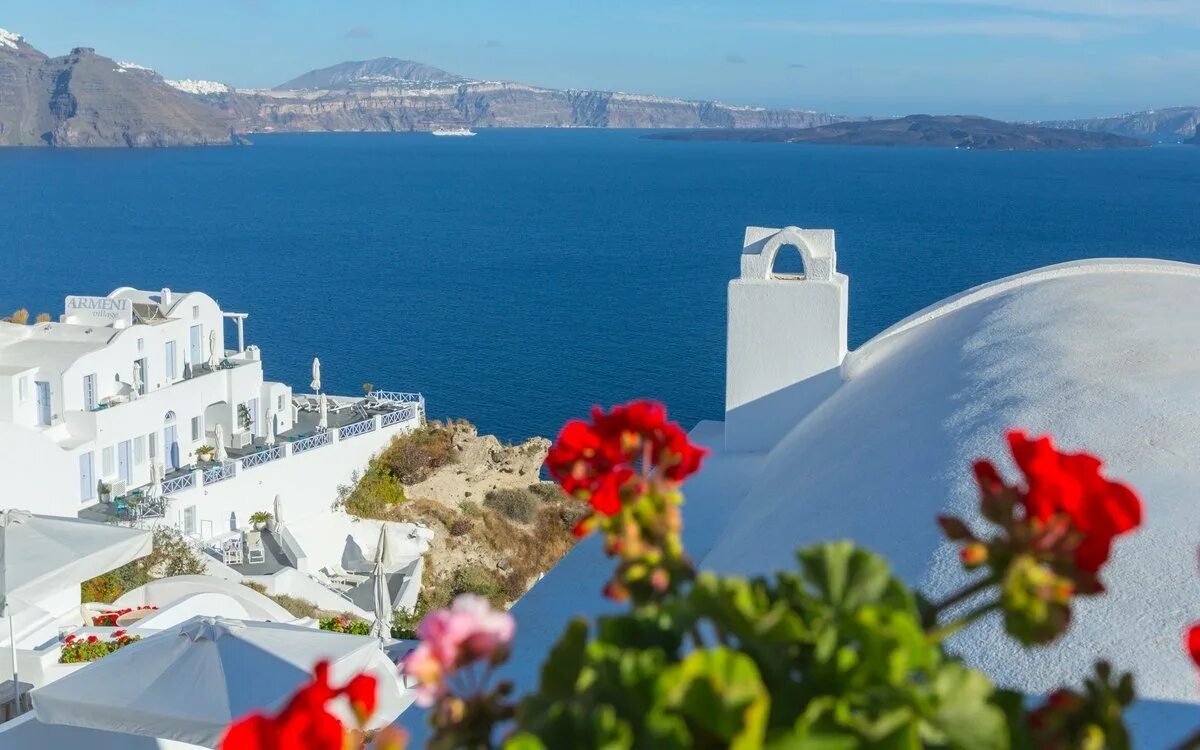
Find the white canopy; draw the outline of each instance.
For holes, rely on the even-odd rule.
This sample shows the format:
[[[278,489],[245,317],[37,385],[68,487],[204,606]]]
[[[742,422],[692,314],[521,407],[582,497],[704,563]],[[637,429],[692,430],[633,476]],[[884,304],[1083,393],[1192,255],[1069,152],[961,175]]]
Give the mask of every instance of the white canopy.
[[[187,597],[201,593],[220,593],[232,598],[242,605],[251,619],[279,622],[292,622],[296,618],[268,597],[242,584],[212,576],[200,575],[182,575],[158,579],[125,593],[113,602],[113,607],[118,608],[154,605],[162,610]]]
[[[312,380],[310,384],[311,387],[314,391],[319,393],[321,388],[321,368],[319,358],[314,357],[312,365]]]
[[[218,423],[214,430],[216,443],[214,457],[215,461],[224,461],[228,458],[225,444],[225,435],[223,425]]]
[[[70,518],[36,515],[21,510],[5,510],[0,521],[0,614],[12,614],[34,604],[47,595],[102,574],[150,553],[152,549],[152,536],[150,531]]]
[[[121,649],[30,694],[38,722],[81,727],[189,742],[207,747],[215,746],[230,722],[256,710],[277,711],[310,676],[313,666],[322,659],[331,662],[331,682],[337,685],[364,671],[378,678],[378,708],[368,726],[378,728],[391,723],[411,702],[414,695],[401,687],[398,670],[379,648],[375,639],[281,624],[199,617]],[[350,722],[349,707],[334,701],[329,708]]]
[[[30,750],[35,748],[50,750],[68,749],[105,750],[200,750],[202,746],[174,741],[70,726],[46,724],[39,721],[33,713],[28,713],[23,716],[0,725],[0,750]]]

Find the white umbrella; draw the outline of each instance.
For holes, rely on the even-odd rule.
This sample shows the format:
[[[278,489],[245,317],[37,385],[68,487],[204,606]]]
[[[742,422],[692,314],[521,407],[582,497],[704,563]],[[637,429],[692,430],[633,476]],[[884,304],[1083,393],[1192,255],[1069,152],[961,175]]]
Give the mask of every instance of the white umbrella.
[[[320,393],[318,397],[319,421],[318,426],[321,428],[328,428],[328,404],[326,394]]]
[[[310,384],[311,387],[314,391],[319,393],[321,388],[321,381],[320,362],[318,358],[314,357],[312,365],[312,380]]]
[[[378,704],[368,726],[377,729],[390,723],[412,702],[412,692],[402,690],[397,669],[373,639],[286,624],[197,617],[118,650],[32,693],[37,720],[48,724],[69,725],[175,740],[213,747],[231,722],[253,711],[276,712],[309,677],[317,661],[329,660],[332,684],[341,685],[357,674],[365,671],[378,679]],[[335,700],[329,709],[349,721],[348,707]]]
[[[162,472],[157,461],[153,460],[150,463],[150,482],[146,494],[148,498],[155,499],[161,497],[162,493]]]
[[[209,336],[209,348],[208,367],[210,371],[215,371],[219,363],[217,345],[217,333],[215,329],[210,331]]]
[[[150,553],[152,549],[152,532],[71,518],[36,515],[20,510],[4,510],[0,519],[0,615],[8,618],[14,686],[14,700],[20,699],[13,615],[33,606],[48,593],[62,590],[112,570]]]
[[[265,433],[263,441],[266,446],[271,447],[275,447],[277,440],[275,430],[274,419],[273,415],[268,414],[265,419]]]
[[[277,529],[283,525],[283,502],[280,494],[276,494],[274,499],[273,512],[273,521]]]
[[[227,454],[225,444],[224,426],[218,423],[214,429],[216,446],[214,457],[216,461],[223,461],[227,459]]]
[[[391,636],[392,614],[392,603],[387,580],[388,572],[385,566],[385,560],[388,554],[387,533],[387,524],[381,524],[378,543],[375,553],[375,564],[373,570],[373,590],[374,620],[372,624],[370,634],[383,641],[389,640]]]
[[[143,377],[141,361],[138,360],[134,362],[133,369],[132,386],[133,390],[131,394],[131,399],[136,399],[141,392],[143,385]]]

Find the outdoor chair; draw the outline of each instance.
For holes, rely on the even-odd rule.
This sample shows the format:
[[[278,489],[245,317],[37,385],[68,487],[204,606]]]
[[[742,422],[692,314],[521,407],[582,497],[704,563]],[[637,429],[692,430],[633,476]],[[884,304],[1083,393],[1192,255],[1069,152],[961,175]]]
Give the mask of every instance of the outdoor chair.
[[[260,563],[265,562],[265,552],[261,532],[253,531],[246,534],[246,549],[247,553],[246,558],[248,563]]]
[[[342,568],[339,564],[333,563],[322,569],[325,574],[335,581],[349,584],[353,586],[368,580],[369,576],[351,573]]]
[[[240,535],[223,541],[221,546],[223,562],[227,565],[239,565],[243,563],[243,554],[242,541]]]

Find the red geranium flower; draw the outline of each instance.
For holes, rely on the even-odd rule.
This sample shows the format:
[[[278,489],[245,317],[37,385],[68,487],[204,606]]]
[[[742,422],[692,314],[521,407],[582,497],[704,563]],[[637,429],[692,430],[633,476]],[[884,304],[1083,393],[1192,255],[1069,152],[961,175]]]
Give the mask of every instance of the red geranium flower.
[[[1186,644],[1187,650],[1191,658],[1198,668],[1200,665],[1200,623],[1194,625],[1187,631],[1186,638]]]
[[[359,674],[350,681],[344,688],[344,692],[360,723],[365,723],[375,711],[377,698],[377,681],[374,676],[366,674]]]
[[[1108,560],[1113,538],[1140,526],[1142,516],[1142,504],[1136,493],[1127,485],[1107,479],[1100,475],[1101,459],[1086,453],[1064,453],[1057,451],[1048,435],[1031,439],[1022,430],[1008,432],[1007,438],[1014,460],[1025,476],[1026,486],[1022,499],[1029,515],[1045,523],[1061,513],[1070,520],[1071,528],[1083,536],[1076,551],[1076,565],[1082,570],[1094,573]],[[976,466],[976,474],[982,486],[999,478],[993,468]]]
[[[620,493],[631,481],[648,478],[656,471],[663,481],[679,483],[698,470],[707,451],[690,443],[686,432],[676,424],[668,421],[665,406],[656,402],[644,400],[616,406],[606,413],[598,407],[593,409],[590,423],[574,419],[565,425],[547,456],[546,465],[549,472],[565,491],[590,503],[595,511],[604,515],[614,515],[621,507]]]

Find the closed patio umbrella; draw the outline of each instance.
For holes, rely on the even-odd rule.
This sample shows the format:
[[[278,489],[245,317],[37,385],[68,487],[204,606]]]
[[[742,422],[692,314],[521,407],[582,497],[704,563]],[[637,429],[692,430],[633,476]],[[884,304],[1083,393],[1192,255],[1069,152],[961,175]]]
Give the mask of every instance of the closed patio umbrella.
[[[8,619],[15,697],[18,706],[20,698],[13,615],[34,606],[42,597],[79,584],[150,553],[152,549],[152,532],[71,518],[37,515],[21,510],[4,510],[0,519],[0,614]]]
[[[268,414],[265,419],[265,434],[263,440],[264,446],[273,447],[276,445],[277,439],[275,429],[275,416]]]
[[[309,677],[316,662],[329,660],[332,684],[341,685],[362,671],[378,679],[378,706],[367,726],[377,729],[390,723],[412,702],[413,694],[401,687],[398,671],[373,639],[287,624],[208,617],[196,617],[123,648],[32,693],[37,720],[48,724],[76,726],[188,742],[213,748],[232,721],[254,711],[276,712]],[[348,706],[332,701],[328,708],[349,723]]]
[[[374,619],[369,633],[384,642],[391,638],[392,613],[392,603],[387,581],[388,571],[385,565],[388,553],[387,534],[387,525],[381,523],[378,544],[375,552],[373,573],[373,591]]]
[[[319,421],[318,426],[323,429],[328,428],[328,404],[326,395],[324,393],[320,393],[318,399]]]
[[[209,337],[209,346],[208,369],[214,371],[218,368],[219,361],[217,345],[217,334],[216,330],[210,330]]]
[[[316,392],[319,393],[321,388],[321,375],[320,362],[318,358],[314,357],[312,365],[312,380],[310,384],[311,388]]]
[[[218,461],[224,461],[228,458],[226,450],[224,430],[223,425],[218,423],[214,431],[216,444],[214,458]]]
[[[162,496],[162,471],[157,461],[151,459],[150,464],[150,482],[146,494],[148,498],[156,499]]]
[[[276,494],[274,499],[273,512],[273,521],[277,529],[283,525],[283,502],[280,494]]]
[[[131,399],[136,399],[141,393],[144,384],[143,377],[142,366],[140,360],[134,362],[133,368],[132,387]]]

